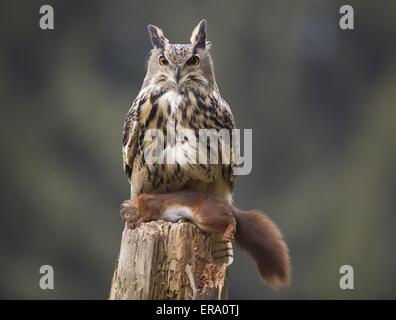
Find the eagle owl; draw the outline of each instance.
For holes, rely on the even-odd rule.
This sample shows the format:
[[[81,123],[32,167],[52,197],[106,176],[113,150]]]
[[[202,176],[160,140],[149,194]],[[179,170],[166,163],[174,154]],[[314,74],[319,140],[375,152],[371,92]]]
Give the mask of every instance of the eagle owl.
[[[192,32],[190,44],[171,44],[160,28],[152,25],[147,26],[153,47],[148,61],[147,72],[140,91],[126,116],[123,134],[123,166],[131,185],[131,199],[142,193],[164,193],[182,190],[200,191],[213,194],[230,200],[235,178],[234,173],[234,160],[232,156],[228,157],[229,161],[223,161],[227,157],[222,153],[222,148],[216,148],[218,153],[217,163],[185,161],[193,154],[200,151],[199,144],[193,144],[190,138],[196,138],[200,129],[226,130],[230,133],[235,126],[232,113],[226,101],[222,98],[215,80],[213,64],[209,51],[210,45],[206,38],[206,21],[202,20]],[[176,152],[175,161],[169,163],[165,161],[161,163],[148,161],[146,152],[153,146],[154,142],[144,138],[150,129],[155,129],[162,133],[164,151],[169,151],[176,146],[168,142],[169,135],[176,134],[184,129],[191,129],[195,137],[184,136]],[[212,150],[210,146],[207,153],[208,158]],[[168,128],[175,128],[171,133]],[[225,143],[232,144],[232,139]]]

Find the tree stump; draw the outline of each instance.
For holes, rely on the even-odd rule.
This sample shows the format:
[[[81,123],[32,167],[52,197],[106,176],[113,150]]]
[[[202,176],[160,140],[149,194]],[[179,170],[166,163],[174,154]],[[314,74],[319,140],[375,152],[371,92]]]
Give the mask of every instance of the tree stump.
[[[143,224],[132,230],[125,227],[123,231],[119,257],[113,277],[110,295],[110,300],[143,299],[185,299],[189,300],[208,299],[226,299],[228,287],[227,267],[223,265],[219,266],[214,263],[210,249],[211,243],[209,234],[204,233],[191,223],[187,222],[172,223],[163,221],[154,221]]]

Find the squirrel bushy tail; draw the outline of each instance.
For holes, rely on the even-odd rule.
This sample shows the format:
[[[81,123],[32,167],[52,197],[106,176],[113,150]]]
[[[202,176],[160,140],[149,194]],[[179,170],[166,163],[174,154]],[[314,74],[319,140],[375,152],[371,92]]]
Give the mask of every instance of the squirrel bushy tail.
[[[234,216],[236,220],[235,242],[245,251],[252,256],[256,263],[261,276],[266,283],[272,287],[276,288],[290,286],[291,272],[290,259],[287,246],[279,229],[265,214],[259,211],[243,211],[233,207]]]

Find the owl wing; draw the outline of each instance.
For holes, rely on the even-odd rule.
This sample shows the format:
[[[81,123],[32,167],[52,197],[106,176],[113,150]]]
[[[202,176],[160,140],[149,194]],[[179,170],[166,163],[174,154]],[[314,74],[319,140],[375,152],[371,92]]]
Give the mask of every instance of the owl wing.
[[[222,137],[220,136],[218,149],[221,150],[221,143],[229,144],[230,148],[230,153],[228,162],[222,164],[221,169],[223,178],[228,184],[231,191],[234,187],[235,181],[235,175],[234,171],[235,165],[235,151],[237,146],[239,146],[239,141],[232,138],[233,134],[233,131],[236,127],[234,117],[230,108],[227,102],[220,96],[214,96],[211,100],[217,110],[219,110],[218,115],[215,120],[213,124],[217,130],[226,129],[229,133],[230,141],[221,141]],[[223,160],[225,156],[221,155]]]
[[[186,169],[190,177],[197,180],[215,183],[222,183],[220,180],[224,181],[228,185],[228,189],[232,190],[235,182],[235,176],[234,171],[235,163],[235,159],[234,155],[236,146],[232,145],[232,131],[235,127],[235,123],[233,115],[230,108],[225,100],[216,91],[213,94],[209,96],[209,100],[197,99],[200,110],[205,110],[206,116],[203,128],[208,129],[224,130],[228,131],[230,139],[229,141],[223,141],[222,135],[219,135],[219,142],[217,148],[219,155],[220,165],[216,164],[212,164],[200,165],[191,165]],[[222,144],[224,143],[229,146],[229,150],[230,154],[228,156],[222,154]],[[225,161],[226,156],[229,161]],[[218,179],[221,174],[222,179]]]
[[[124,171],[127,175],[130,182],[133,167],[133,163],[135,158],[138,151],[139,141],[139,137],[141,132],[140,127],[138,120],[142,105],[146,102],[149,96],[147,90],[141,90],[139,94],[133,102],[131,107],[126,115],[124,123],[122,144],[123,164]]]

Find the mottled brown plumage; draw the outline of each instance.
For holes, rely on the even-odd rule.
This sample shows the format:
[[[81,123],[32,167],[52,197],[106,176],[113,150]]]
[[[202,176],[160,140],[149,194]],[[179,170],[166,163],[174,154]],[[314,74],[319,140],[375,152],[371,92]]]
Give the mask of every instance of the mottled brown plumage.
[[[174,146],[167,141],[183,129],[192,129],[197,138],[199,129],[232,130],[235,126],[232,113],[228,105],[221,96],[215,80],[212,61],[209,52],[209,44],[206,40],[206,21],[202,20],[194,30],[191,37],[191,44],[170,44],[160,29],[151,25],[148,28],[153,48],[148,63],[147,73],[140,91],[127,114],[124,125],[123,144],[123,160],[124,168],[131,184],[131,197],[144,193],[160,193],[184,190],[192,190],[208,192],[231,200],[231,193],[235,179],[233,171],[234,165],[234,157],[227,163],[219,145],[218,164],[209,164],[187,163],[200,150],[191,142],[194,137],[183,137],[182,146],[176,155],[176,163],[148,163],[144,153],[153,148],[153,142],[143,140],[149,129],[160,129],[163,134],[165,147],[169,150]],[[175,132],[167,130],[175,127]]]

